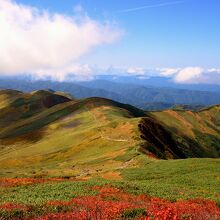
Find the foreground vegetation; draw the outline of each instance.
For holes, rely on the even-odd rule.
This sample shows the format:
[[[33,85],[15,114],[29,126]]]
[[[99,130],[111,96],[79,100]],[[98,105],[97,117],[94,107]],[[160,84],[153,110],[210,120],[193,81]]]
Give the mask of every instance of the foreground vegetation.
[[[197,199],[186,201],[179,201],[174,203],[158,198],[153,198],[143,195],[137,196],[126,193],[114,187],[110,187],[109,185],[101,186],[95,186],[91,188],[90,182],[86,187],[85,191],[90,190],[90,195],[76,197],[72,199],[64,201],[62,200],[52,200],[39,204],[30,205],[6,203],[0,205],[0,216],[4,219],[11,219],[15,218],[22,219],[28,219],[32,218],[44,220],[49,219],[107,219],[166,219],[164,220],[173,219],[208,219],[217,220],[220,216],[219,210],[214,202],[201,199]]]
[[[54,219],[90,219],[109,219],[110,217],[114,219],[132,219],[136,218],[142,219],[147,216],[151,219],[218,219],[220,215],[218,207],[220,204],[220,189],[219,170],[215,169],[220,165],[220,159],[192,159],[167,161],[157,160],[149,160],[147,163],[143,156],[139,156],[140,163],[142,164],[142,168],[130,168],[121,170],[122,180],[109,180],[102,178],[93,178],[86,180],[68,177],[64,178],[0,178],[0,215],[4,219],[11,219],[15,217],[21,218]]]

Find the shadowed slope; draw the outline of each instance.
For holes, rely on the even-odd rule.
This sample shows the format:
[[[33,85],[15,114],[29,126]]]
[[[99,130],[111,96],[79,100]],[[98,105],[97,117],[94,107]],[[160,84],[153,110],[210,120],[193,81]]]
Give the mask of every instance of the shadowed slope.
[[[63,103],[70,101],[70,99],[66,97],[61,95],[55,94],[51,91],[43,90],[36,91],[28,94],[29,93],[22,93],[18,91],[6,90],[2,90],[4,91],[0,91],[0,106],[1,110],[0,115],[0,128],[4,128],[10,125],[26,119],[31,117],[41,112],[46,109],[48,109],[58,104]]]
[[[13,90],[9,90],[10,89],[6,90],[0,90],[0,109],[2,109],[9,105],[9,103],[21,96],[22,96],[23,93],[19,91]]]
[[[197,112],[187,111],[168,110],[157,112],[150,112],[151,119],[145,118],[147,119],[142,120],[140,128],[143,137],[146,141],[144,149],[147,149],[154,153],[158,156],[162,158],[174,158],[197,157],[220,157],[220,106],[214,106]],[[150,135],[149,136],[148,132],[153,132],[154,135]],[[155,135],[157,139],[152,140],[152,138]],[[150,124],[154,126],[149,129]],[[155,124],[160,124],[160,126],[155,126]],[[180,153],[173,153],[176,151]],[[174,152],[170,154],[171,151]]]

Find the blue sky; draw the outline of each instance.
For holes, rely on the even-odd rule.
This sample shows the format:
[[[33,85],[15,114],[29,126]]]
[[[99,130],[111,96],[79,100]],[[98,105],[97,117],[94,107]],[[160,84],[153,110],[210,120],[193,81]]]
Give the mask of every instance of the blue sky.
[[[220,0],[187,0],[183,1],[167,0],[107,0],[65,0],[61,1],[55,0],[18,0],[20,2],[38,7],[38,8],[47,9],[53,12],[58,12],[70,15],[73,15],[73,8],[77,5],[81,5],[90,17],[100,21],[107,20],[116,23],[124,32],[123,37],[115,44],[99,47],[87,56],[83,57],[82,61],[92,65],[135,66],[142,66],[147,68],[160,67],[174,67],[197,66],[207,67],[220,66],[220,12]],[[146,8],[132,11],[125,11],[123,10],[139,8],[146,6]]]
[[[94,75],[106,73],[121,74],[131,74],[143,77],[159,76],[171,78],[176,83],[220,83],[220,0],[88,0],[0,0],[0,75],[7,75],[30,74],[35,78],[40,79],[44,78],[62,81],[72,79],[80,80],[84,79],[88,80],[93,79]]]

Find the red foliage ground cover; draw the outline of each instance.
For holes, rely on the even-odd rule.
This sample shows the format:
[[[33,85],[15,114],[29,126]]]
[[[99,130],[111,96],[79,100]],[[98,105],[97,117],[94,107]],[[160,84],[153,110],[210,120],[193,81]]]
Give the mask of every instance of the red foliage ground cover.
[[[50,220],[100,220],[127,219],[150,220],[220,220],[220,211],[213,201],[201,199],[194,199],[186,201],[182,200],[175,202],[170,202],[170,201],[158,198],[153,198],[143,195],[132,195],[110,186],[96,186],[91,189],[97,191],[97,195],[93,196],[85,196],[77,197],[69,201],[50,201],[44,205],[45,211],[43,216],[38,217],[39,213],[34,211],[34,207],[16,204],[8,203],[0,205],[0,211],[6,211],[8,212],[18,210],[23,211],[25,217],[15,219]],[[28,215],[29,212],[34,213],[36,217],[32,216]]]
[[[8,203],[3,203],[5,204],[0,204],[0,210],[6,210],[10,211],[11,210],[18,210],[27,211],[28,210],[27,206],[18,204]]]
[[[0,187],[11,187],[23,185],[27,185],[43,183],[49,182],[64,181],[71,181],[69,180],[76,181],[83,181],[80,179],[73,179],[57,178],[0,178]]]
[[[98,190],[99,194],[95,196],[87,196],[74,198],[73,200],[67,202],[57,201],[50,201],[47,205],[56,207],[65,206],[71,207],[71,211],[65,212],[48,214],[38,218],[40,220],[52,220],[50,219],[59,220],[68,220],[72,219],[81,220],[95,219],[97,220],[122,219],[132,218],[133,217],[140,220],[149,220],[153,219],[158,220],[206,220],[216,220],[220,219],[220,211],[214,202],[212,201],[201,199],[196,199],[185,201],[178,201],[174,203],[169,201],[157,198],[150,198],[144,195],[138,196],[131,195],[123,192],[118,189],[106,186],[104,187],[94,187],[93,190]]]

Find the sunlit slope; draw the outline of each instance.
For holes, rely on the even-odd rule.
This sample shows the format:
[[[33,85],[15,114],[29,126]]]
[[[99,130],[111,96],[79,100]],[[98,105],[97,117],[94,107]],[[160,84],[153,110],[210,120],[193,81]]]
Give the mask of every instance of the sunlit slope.
[[[128,105],[124,105],[110,100],[98,98],[91,98],[82,100],[68,100],[63,103],[57,104],[48,108],[42,108],[40,112],[33,114],[26,118],[17,118],[11,123],[0,130],[0,164],[1,174],[5,176],[5,172],[31,175],[61,175],[84,176],[96,175],[100,173],[104,175],[117,177],[117,170],[123,166],[135,166],[135,159],[132,163],[127,164],[117,159],[118,157],[123,156],[126,152],[131,151],[132,155],[136,155],[140,140],[138,133],[138,123],[141,117],[145,115],[142,111]]]
[[[167,130],[172,137],[175,141],[175,143],[183,154],[187,157],[220,157],[220,106],[214,106],[197,112],[187,111],[168,110],[157,112],[151,112],[150,115]]]
[[[31,93],[25,93],[9,90],[5,90],[0,93],[1,106],[0,117],[0,172],[1,176],[10,175],[28,175],[39,176],[43,175],[87,177],[94,176],[101,176],[114,179],[121,178],[121,170],[134,167],[141,167],[143,156],[145,161],[154,161],[153,157],[165,159],[174,159],[196,157],[220,157],[220,106],[215,106],[198,112],[170,110],[146,113],[134,107],[102,98],[92,98],[76,100],[64,93],[45,90],[36,91]]]

